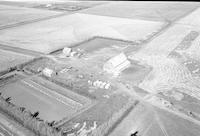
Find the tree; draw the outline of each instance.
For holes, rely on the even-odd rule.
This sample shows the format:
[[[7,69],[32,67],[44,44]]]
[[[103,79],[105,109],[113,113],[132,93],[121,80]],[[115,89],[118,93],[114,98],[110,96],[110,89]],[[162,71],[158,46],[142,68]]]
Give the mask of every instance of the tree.
[[[39,112],[38,111],[33,114],[30,115],[34,118],[36,118],[39,114]]]
[[[5,99],[6,102],[10,102],[11,101],[11,97],[9,97]]]

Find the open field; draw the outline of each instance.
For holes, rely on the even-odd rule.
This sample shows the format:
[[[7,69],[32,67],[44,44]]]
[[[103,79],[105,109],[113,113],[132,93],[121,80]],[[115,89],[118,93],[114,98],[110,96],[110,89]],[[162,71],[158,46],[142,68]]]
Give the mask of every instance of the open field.
[[[15,1],[0,1],[0,4],[4,5],[17,6],[21,7],[36,8],[37,8],[52,10],[66,11],[64,12],[68,11],[63,9],[65,6],[68,7],[72,6],[73,8],[73,6],[88,8],[102,4],[109,3],[105,1],[59,1],[61,0],[57,1],[43,1],[39,0],[41,1],[37,1],[33,0],[35,1],[17,1],[19,2]],[[51,9],[51,7],[48,9],[48,8],[44,6],[49,4],[58,5],[58,9]]]
[[[187,68],[182,65],[178,63],[172,58],[168,57],[169,54],[178,46],[183,43],[185,37],[186,39],[189,34],[191,34],[191,31],[198,31],[198,27],[187,26],[185,25],[175,24],[168,29],[150,42],[146,45],[140,50],[131,57],[135,60],[136,60],[140,61],[150,66],[152,66],[153,69],[143,82],[142,82],[140,86],[144,89],[151,91],[149,92],[154,92],[171,89],[173,86],[177,86],[184,82],[188,81],[192,81],[192,76]]]
[[[3,27],[10,25],[14,25],[15,24],[24,22],[32,20],[39,19],[43,18],[60,14],[59,12],[50,11],[46,11],[37,9],[34,9],[22,7],[9,6],[5,5],[0,5],[0,28]]]
[[[75,98],[70,98],[54,91],[44,87],[41,85],[33,81],[28,79],[23,79],[25,80],[20,80],[16,82],[6,85],[1,88],[0,89],[4,97],[11,97],[11,102],[14,103],[19,106],[24,107],[29,110],[33,113],[37,111],[39,111],[39,117],[50,122],[51,121],[56,120],[54,121],[58,121],[64,118],[69,118],[79,110],[83,108],[84,104],[88,104],[88,101],[84,103],[79,103],[78,97],[77,96],[75,101]]]
[[[136,131],[140,132],[137,134],[141,135],[146,136],[186,136],[190,135],[191,136],[195,136],[199,134],[200,133],[199,126],[191,122],[171,113],[162,110],[152,106],[142,105],[141,104],[133,110],[117,127],[110,136],[122,135],[126,136],[130,136],[130,134],[135,132]]]
[[[26,62],[31,60],[32,59],[34,58],[31,56],[20,54],[13,52],[8,51],[0,50],[0,71],[2,71],[7,70],[7,69],[18,65]]]
[[[85,14],[75,13],[75,14],[59,17],[48,20],[21,26],[7,30],[0,31],[1,36],[0,41],[2,44],[7,45],[14,47],[18,47],[23,49],[27,49],[44,53],[49,53],[53,51],[57,50],[66,46],[70,46],[95,36],[108,37],[118,39],[133,41],[140,40],[144,40],[149,38],[163,27],[164,27],[164,24],[160,22],[147,21],[126,19],[93,15],[89,15]]]
[[[135,2],[128,1],[125,2],[121,1],[119,2],[113,2],[95,7],[81,11],[83,13],[99,15],[109,16],[126,18],[137,19],[151,20],[158,21],[173,21],[177,19],[186,14],[194,9],[199,6],[199,3],[179,2],[139,2],[133,1]]]
[[[195,26],[199,27],[200,21],[200,8],[198,8],[198,9],[192,12],[192,13],[185,17],[181,19],[176,23],[178,23],[186,25]]]

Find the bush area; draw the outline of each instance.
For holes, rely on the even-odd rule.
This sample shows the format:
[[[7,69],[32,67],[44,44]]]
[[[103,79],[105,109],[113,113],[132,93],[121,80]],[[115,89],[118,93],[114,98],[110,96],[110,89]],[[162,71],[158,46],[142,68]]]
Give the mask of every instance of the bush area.
[[[39,118],[32,116],[34,115],[30,112],[25,110],[25,108],[16,106],[7,100],[9,99],[7,97],[6,99],[1,96],[0,97],[0,110],[1,110],[13,118],[18,122],[28,129],[33,131],[36,134],[40,136],[61,136],[61,134],[60,130],[54,127],[47,122],[44,121]]]
[[[93,130],[91,134],[89,135],[92,136],[108,136],[115,128],[130,112],[138,103],[138,101],[131,100],[123,107],[117,112],[113,114],[111,118],[106,122],[105,122],[98,127],[97,129]]]

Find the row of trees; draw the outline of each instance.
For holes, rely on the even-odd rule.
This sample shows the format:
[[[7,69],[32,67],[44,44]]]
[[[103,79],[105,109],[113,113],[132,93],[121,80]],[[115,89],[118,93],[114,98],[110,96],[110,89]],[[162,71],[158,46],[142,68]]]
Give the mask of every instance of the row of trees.
[[[6,99],[1,96],[0,97],[0,110],[1,110],[13,118],[18,122],[22,124],[22,125],[30,130],[31,130],[36,134],[40,136],[61,136],[61,132],[58,128],[54,128],[52,124],[53,123],[50,123],[46,122],[36,116],[40,113],[38,112],[37,112],[33,114],[29,111],[26,111],[25,108],[21,107],[19,107],[10,102],[11,97],[6,98]]]
[[[124,106],[124,107],[117,112],[113,114],[107,122],[105,122],[98,127],[97,129],[93,130],[91,134],[89,135],[92,136],[108,136],[117,125],[124,119],[135,106],[136,104],[137,106],[138,101],[132,100],[131,100],[125,105]]]

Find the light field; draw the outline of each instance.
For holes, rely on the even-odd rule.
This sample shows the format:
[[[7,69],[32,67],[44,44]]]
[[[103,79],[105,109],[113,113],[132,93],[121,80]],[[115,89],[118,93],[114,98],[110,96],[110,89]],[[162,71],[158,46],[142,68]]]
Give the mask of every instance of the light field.
[[[199,3],[179,2],[149,2],[145,1],[145,2],[128,1],[122,2],[124,1],[112,2],[91,8],[81,11],[83,13],[98,15],[110,16],[115,17],[129,18],[134,19],[140,19],[158,21],[173,21],[183,16],[194,9],[199,5]]]
[[[149,38],[153,34],[160,30],[165,24],[161,22],[146,21],[140,20],[122,19],[120,18],[91,15],[76,13],[71,15],[59,17],[52,19],[36,23],[24,25],[13,29],[5,30],[0,31],[0,42],[3,44],[24,49],[45,53],[49,53],[53,51],[57,50],[66,46],[70,46],[95,36],[99,36],[118,39],[134,41],[137,40],[144,40]]]
[[[187,16],[181,19],[176,23],[178,23],[186,25],[194,26],[199,27],[200,25],[200,8],[197,9]]]

